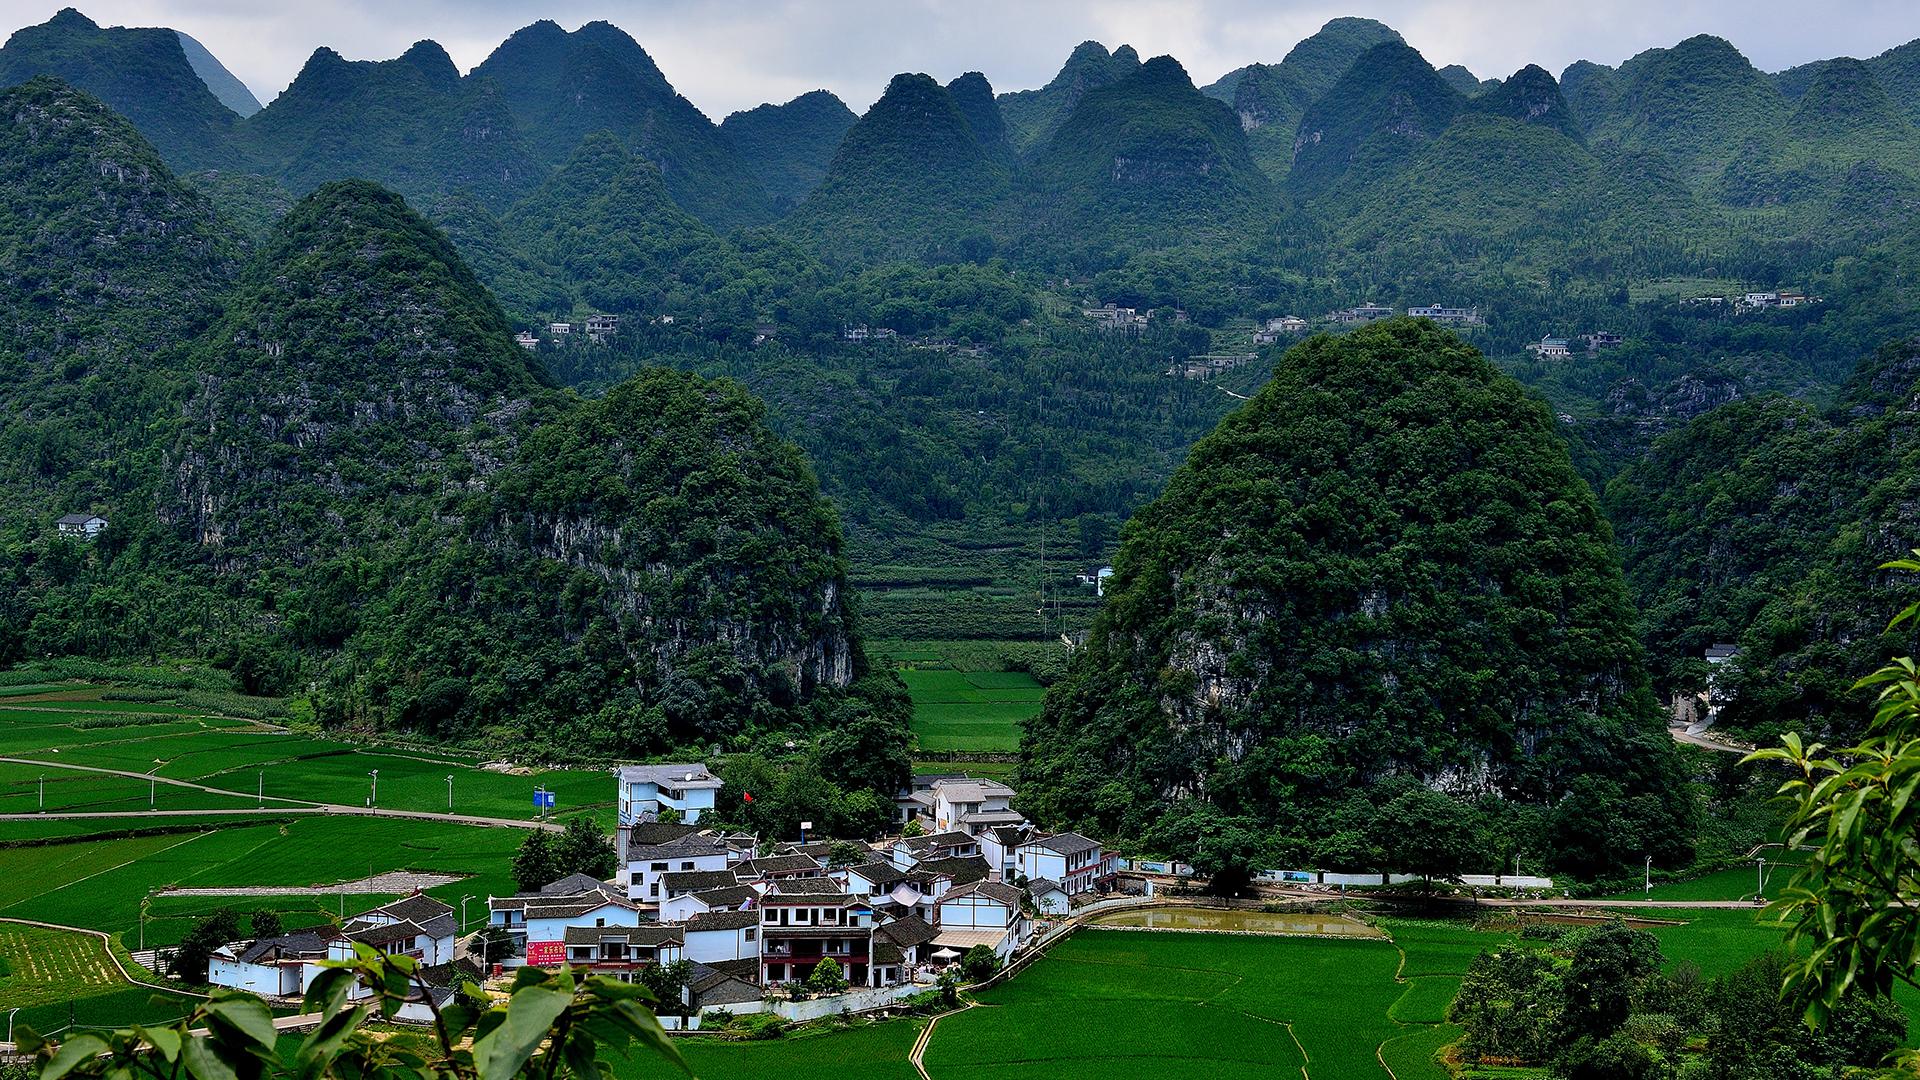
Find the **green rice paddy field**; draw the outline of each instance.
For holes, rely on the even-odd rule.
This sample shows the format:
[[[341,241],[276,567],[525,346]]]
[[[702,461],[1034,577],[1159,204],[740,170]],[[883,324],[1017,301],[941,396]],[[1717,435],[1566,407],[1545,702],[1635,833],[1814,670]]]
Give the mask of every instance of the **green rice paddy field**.
[[[905,668],[898,672],[908,688],[913,704],[913,730],[921,749],[928,751],[1017,751],[1023,722],[1038,714],[1045,689],[1023,672],[971,672],[939,669]]]

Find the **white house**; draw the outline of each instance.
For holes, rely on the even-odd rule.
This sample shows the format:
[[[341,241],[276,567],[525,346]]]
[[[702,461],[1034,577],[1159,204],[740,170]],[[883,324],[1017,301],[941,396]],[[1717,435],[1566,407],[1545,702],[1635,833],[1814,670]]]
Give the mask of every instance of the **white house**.
[[[893,865],[903,870],[912,868],[923,861],[972,856],[980,854],[979,839],[965,832],[944,832],[931,835],[902,839],[895,842],[889,856]]]
[[[1099,843],[1079,834],[1069,832],[1030,840],[1016,850],[1016,872],[1030,881],[1045,879],[1057,883],[1071,895],[1092,891],[1110,882],[1116,870],[1112,857],[1103,853]]]
[[[988,945],[1003,962],[1026,942],[1030,924],[1022,908],[1023,895],[1020,890],[1004,883],[983,881],[956,888],[938,901],[935,944],[962,952],[976,945]]]
[[[662,844],[630,846],[627,852],[629,872],[628,897],[640,903],[657,904],[666,898],[663,880],[668,873],[711,872],[729,870],[729,849],[702,836],[687,835]]]
[[[684,924],[685,958],[703,963],[751,959],[757,962],[760,956],[759,930],[760,917],[758,912],[750,910],[708,912],[695,915]]]
[[[631,825],[640,820],[655,820],[664,809],[676,810],[682,822],[696,825],[702,813],[712,809],[722,782],[700,763],[624,766],[619,770],[619,821],[621,825]]]
[[[569,894],[524,894],[508,897],[489,897],[490,923],[507,929],[516,952],[523,955],[527,963],[539,966],[557,965],[566,959],[565,946],[567,930],[577,927],[637,926],[640,922],[638,906],[603,884],[599,889]]]
[[[934,783],[923,796],[916,795],[916,800],[927,806],[935,833],[962,832],[973,835],[993,826],[1019,824],[1025,818],[1010,806],[1015,791],[1006,785],[993,780],[943,779]]]
[[[994,877],[1004,880],[1011,880],[1017,872],[1016,853],[1019,846],[1034,839],[1038,835],[1031,825],[1022,824],[1011,826],[998,826],[982,831],[977,838],[981,855],[990,866]]]
[[[1046,879],[1028,881],[1028,892],[1032,899],[1035,910],[1045,915],[1065,915],[1071,912],[1071,897],[1059,883]]]
[[[675,962],[683,958],[682,927],[657,923],[637,926],[571,926],[566,928],[563,943],[565,963],[575,969],[631,981],[634,974],[644,967]]]
[[[107,527],[108,519],[95,514],[71,513],[60,517],[56,523],[60,535],[65,538],[91,540]]]
[[[332,959],[347,959],[353,956],[352,943],[365,944],[384,952],[412,956],[424,966],[431,967],[451,963],[454,958],[454,942],[458,932],[458,920],[451,906],[418,892],[392,903],[363,912],[350,918],[332,938],[329,951]]]
[[[275,937],[229,943],[213,951],[209,959],[208,982],[212,985],[238,989],[269,997],[290,997],[302,994],[307,984],[318,971],[317,963],[327,958],[331,927],[320,930],[304,930]]]
[[[733,911],[750,909],[759,895],[758,890],[748,885],[735,885],[702,891],[684,893],[661,900],[658,919],[663,922],[685,922],[696,915],[711,911]]]

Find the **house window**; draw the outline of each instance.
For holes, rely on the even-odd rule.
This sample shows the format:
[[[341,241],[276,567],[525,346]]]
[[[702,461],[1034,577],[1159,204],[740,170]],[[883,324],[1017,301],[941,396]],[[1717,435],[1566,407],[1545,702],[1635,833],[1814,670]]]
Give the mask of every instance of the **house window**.
[[[779,982],[785,980],[786,972],[786,966],[783,964],[769,964],[767,968],[767,978],[769,982]]]
[[[654,897],[658,897],[660,892],[660,885],[658,882],[654,882],[650,887],[650,895]]]
[[[681,864],[681,871],[693,871],[695,868],[695,863],[692,861],[683,861]]]
[[[658,862],[651,864],[651,869],[656,872],[663,872],[667,870],[669,864],[665,862]]]
[[[757,936],[757,930],[748,927],[744,932],[743,940],[750,943],[755,941]]]

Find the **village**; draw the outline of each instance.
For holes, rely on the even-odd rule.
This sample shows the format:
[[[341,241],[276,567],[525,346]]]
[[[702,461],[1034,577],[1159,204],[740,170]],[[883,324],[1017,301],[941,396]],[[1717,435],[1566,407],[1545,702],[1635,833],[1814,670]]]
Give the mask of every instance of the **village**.
[[[1012,808],[1013,789],[997,781],[959,776],[922,777],[899,798],[900,835],[874,844],[822,839],[777,842],[704,826],[722,783],[703,763],[622,766],[618,776],[617,872],[607,881],[576,873],[516,895],[487,897],[484,922],[422,892],[349,916],[338,925],[228,943],[211,953],[208,982],[294,1003],[329,961],[350,958],[358,945],[418,961],[436,998],[450,997],[461,981],[508,980],[520,965],[558,966],[633,982],[647,968],[675,966],[680,1000],[659,1009],[669,1026],[697,1029],[703,1012],[791,1011],[799,1001],[856,993],[826,1011],[871,1008],[927,991],[947,968],[978,975],[1002,968],[1052,923],[1115,891],[1119,861],[1098,842],[1076,833],[1042,833]],[[425,1020],[434,1004],[421,999],[400,1010],[398,1020]]]

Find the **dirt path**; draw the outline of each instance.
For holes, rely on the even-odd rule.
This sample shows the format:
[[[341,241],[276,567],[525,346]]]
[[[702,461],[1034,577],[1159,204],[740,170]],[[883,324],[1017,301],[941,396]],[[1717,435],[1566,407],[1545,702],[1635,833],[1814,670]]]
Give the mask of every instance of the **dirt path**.
[[[397,894],[402,895],[464,880],[464,875],[408,871],[393,871],[330,886],[293,887],[279,886],[175,887],[159,890],[155,895],[170,896],[333,896],[341,894]]]

